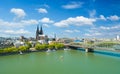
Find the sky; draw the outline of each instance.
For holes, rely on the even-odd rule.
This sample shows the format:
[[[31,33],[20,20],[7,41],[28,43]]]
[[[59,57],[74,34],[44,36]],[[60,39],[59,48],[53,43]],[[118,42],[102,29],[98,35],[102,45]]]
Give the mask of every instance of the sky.
[[[48,35],[48,37],[53,37],[54,34],[58,35],[56,36],[58,37],[83,38],[114,38],[118,35],[120,35],[120,0],[0,0],[0,37],[17,37],[21,36],[30,37],[35,37],[37,24],[38,25],[41,26],[42,24],[43,30],[45,35]]]

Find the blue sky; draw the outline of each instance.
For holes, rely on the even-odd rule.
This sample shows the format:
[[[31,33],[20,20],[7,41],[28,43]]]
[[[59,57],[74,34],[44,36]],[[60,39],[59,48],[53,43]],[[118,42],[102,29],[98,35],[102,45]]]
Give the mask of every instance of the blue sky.
[[[120,1],[118,0],[0,0],[0,36],[5,37],[18,37],[22,35],[26,37],[35,37],[36,26],[38,25],[38,24],[43,26],[44,34],[49,35],[47,36],[52,37],[54,33],[57,34],[58,37],[69,37],[73,38],[77,37],[82,38],[113,38],[117,36],[115,35],[120,35]]]

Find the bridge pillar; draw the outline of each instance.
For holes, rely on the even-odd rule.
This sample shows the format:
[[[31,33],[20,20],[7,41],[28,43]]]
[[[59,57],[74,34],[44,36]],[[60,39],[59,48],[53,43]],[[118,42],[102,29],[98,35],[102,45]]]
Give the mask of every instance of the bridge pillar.
[[[95,49],[89,48],[85,48],[85,52],[93,52],[94,50]]]
[[[88,48],[85,48],[85,52],[88,52]]]

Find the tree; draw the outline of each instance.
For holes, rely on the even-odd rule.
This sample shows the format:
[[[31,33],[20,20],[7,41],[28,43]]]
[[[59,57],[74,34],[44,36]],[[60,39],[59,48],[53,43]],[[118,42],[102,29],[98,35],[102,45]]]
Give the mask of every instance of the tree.
[[[35,47],[36,50],[46,50],[48,47],[48,45],[46,44],[36,44]]]

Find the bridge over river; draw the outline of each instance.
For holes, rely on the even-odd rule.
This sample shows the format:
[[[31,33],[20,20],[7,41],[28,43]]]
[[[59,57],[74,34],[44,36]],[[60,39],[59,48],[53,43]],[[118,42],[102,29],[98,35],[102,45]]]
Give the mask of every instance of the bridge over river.
[[[69,48],[73,48],[77,49],[78,48],[82,48],[87,52],[94,52],[94,50],[98,49],[103,50],[116,51],[118,51],[116,49],[120,49],[120,45],[118,46],[117,47],[117,48],[113,45],[112,47],[107,46],[103,47],[97,46],[98,44],[99,43],[95,44],[91,44],[93,45],[87,44],[82,44],[78,45],[72,44],[64,44],[65,46]],[[120,50],[119,50],[119,51],[120,51]]]
[[[83,49],[87,52],[93,52],[94,48],[85,46],[77,45],[75,45],[65,44],[66,47],[71,48],[76,48],[74,49],[79,48],[85,48]]]

